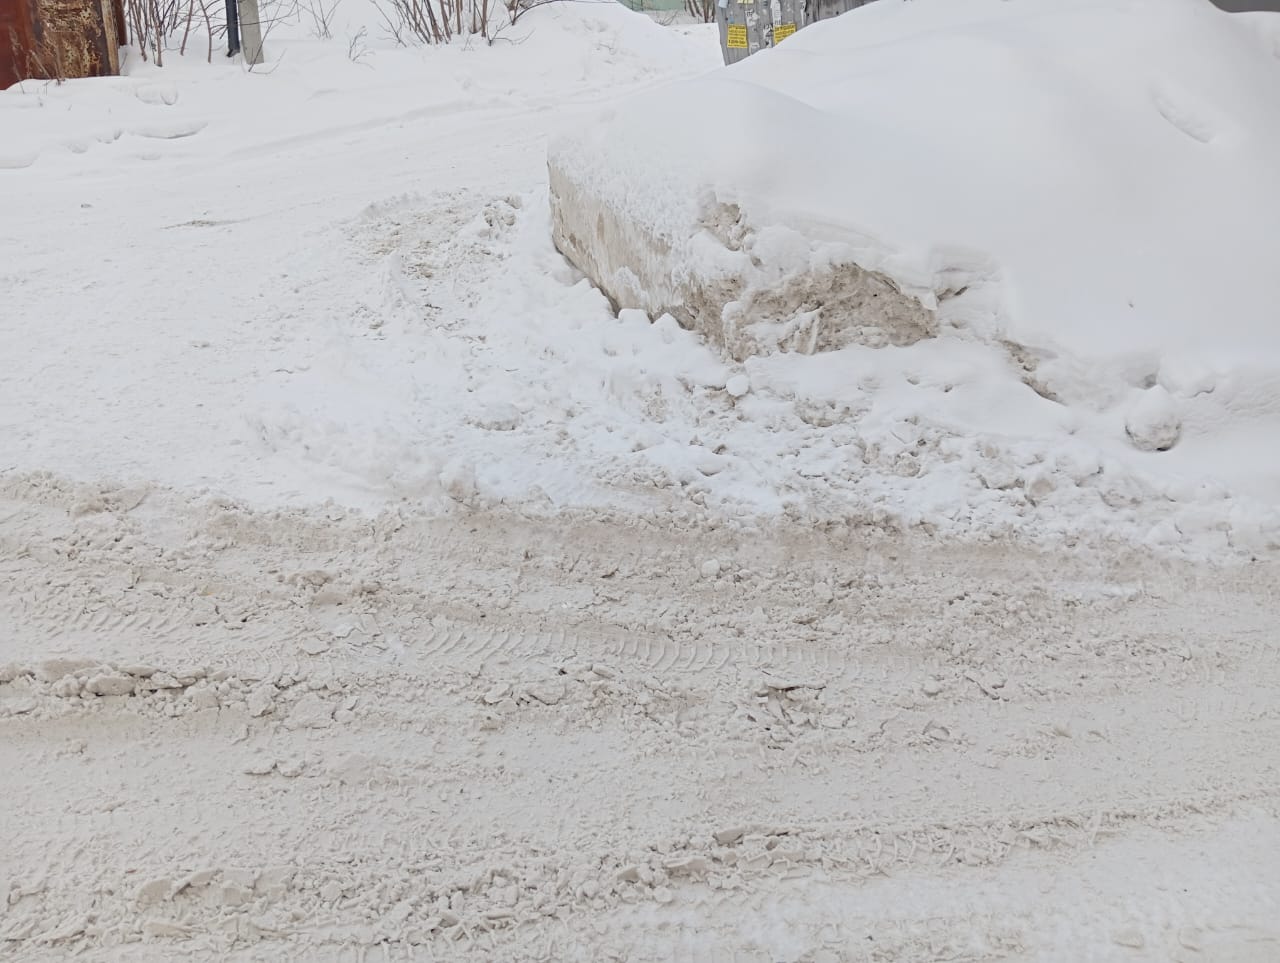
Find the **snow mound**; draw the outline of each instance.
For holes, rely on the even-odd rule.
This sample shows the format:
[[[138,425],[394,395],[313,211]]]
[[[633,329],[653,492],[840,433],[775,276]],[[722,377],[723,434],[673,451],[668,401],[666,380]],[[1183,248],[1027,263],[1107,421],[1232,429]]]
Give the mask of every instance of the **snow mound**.
[[[743,63],[629,100],[552,142],[549,154],[555,241],[620,307],[671,313],[743,363],[753,392],[737,413],[782,427],[764,399],[782,399],[805,426],[799,474],[836,485],[854,445],[861,496],[936,530],[973,524],[991,532],[1017,514],[1015,527],[1108,526],[1105,516],[1131,513],[1149,542],[1168,544],[1203,535],[1252,552],[1275,541],[1280,486],[1280,275],[1271,268],[1280,252],[1280,15],[1226,15],[1204,0],[1097,0],[1069,5],[1042,0],[884,0],[815,26]],[[874,283],[885,297],[868,310],[843,295]]]
[[[553,144],[551,162],[564,178],[663,248],[673,277],[721,275],[734,254],[799,271],[804,261],[839,247],[862,268],[882,271],[926,303],[999,270],[1002,304],[995,333],[1023,343],[1089,355],[1154,349],[1211,350],[1239,357],[1280,356],[1280,275],[1273,270],[1280,202],[1280,61],[1267,17],[1235,18],[1203,0],[1111,0],[1065,5],[1046,0],[959,0],[949,3],[885,0],[802,31],[787,43],[734,67],[629,102]],[[798,232],[773,239],[766,256],[720,241],[705,227],[706,211],[716,204],[740,212],[738,235]]]

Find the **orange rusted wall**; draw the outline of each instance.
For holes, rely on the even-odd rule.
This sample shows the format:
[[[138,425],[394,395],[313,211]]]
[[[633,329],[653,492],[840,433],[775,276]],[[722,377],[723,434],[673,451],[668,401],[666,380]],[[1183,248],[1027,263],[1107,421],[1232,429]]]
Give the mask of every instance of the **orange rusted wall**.
[[[29,0],[0,0],[0,90],[21,79],[25,72],[26,54],[34,45],[33,27],[34,13]]]
[[[119,47],[128,42],[122,0],[0,0],[0,90],[22,79],[50,79],[100,76],[119,73]]]

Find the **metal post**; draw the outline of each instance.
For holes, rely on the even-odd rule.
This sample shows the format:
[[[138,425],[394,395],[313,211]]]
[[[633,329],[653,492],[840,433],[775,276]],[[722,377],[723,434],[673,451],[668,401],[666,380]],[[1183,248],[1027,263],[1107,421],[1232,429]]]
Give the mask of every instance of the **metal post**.
[[[264,63],[263,42],[258,0],[238,0],[240,29],[243,46],[244,62],[250,66]]]
[[[237,0],[225,0],[228,45],[227,56],[232,57],[239,53],[241,48],[238,20]]]

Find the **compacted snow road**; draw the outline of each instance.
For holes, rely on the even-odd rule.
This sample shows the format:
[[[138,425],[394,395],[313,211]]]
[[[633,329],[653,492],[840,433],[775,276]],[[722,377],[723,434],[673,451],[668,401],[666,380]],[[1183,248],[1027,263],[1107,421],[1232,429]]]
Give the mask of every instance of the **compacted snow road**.
[[[733,531],[572,513],[550,522],[485,512],[445,519],[246,509],[145,487],[106,489],[35,475],[5,478],[0,516],[0,633],[15,640],[0,671],[1,956],[62,960],[75,948],[93,959],[753,960],[1095,960],[1262,961],[1280,958],[1274,854],[1280,850],[1280,725],[1269,563],[1210,571],[1099,548],[1070,555],[893,536],[871,529]]]

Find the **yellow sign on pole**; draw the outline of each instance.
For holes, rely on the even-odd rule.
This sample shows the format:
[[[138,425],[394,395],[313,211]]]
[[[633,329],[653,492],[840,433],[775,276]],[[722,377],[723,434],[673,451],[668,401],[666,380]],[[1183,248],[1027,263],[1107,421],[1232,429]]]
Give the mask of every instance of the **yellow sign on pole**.
[[[773,29],[773,40],[775,44],[779,43],[796,32],[797,28],[795,23],[780,23]]]
[[[737,49],[746,49],[748,45],[747,25],[739,24],[729,24],[727,30],[727,47]]]

